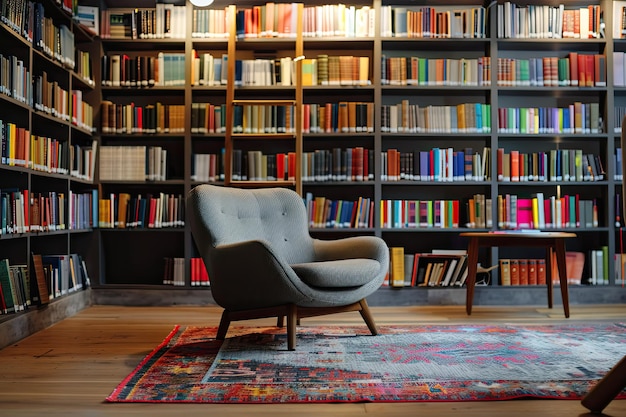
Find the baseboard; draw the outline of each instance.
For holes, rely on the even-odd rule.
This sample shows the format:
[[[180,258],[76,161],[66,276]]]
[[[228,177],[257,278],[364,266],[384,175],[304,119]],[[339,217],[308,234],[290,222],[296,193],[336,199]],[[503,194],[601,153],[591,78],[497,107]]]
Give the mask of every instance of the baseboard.
[[[93,289],[93,303],[97,305],[160,306],[185,305],[200,306],[216,304],[208,288],[196,289],[187,289],[181,288],[172,290],[127,288],[107,286]],[[412,306],[435,305],[465,305],[466,292],[464,288],[395,288],[383,287],[367,298],[369,306]],[[475,287],[474,306],[485,305],[547,305],[547,290],[545,286],[538,287]],[[585,304],[626,304],[626,288],[614,285],[609,292],[606,286],[570,286],[569,291],[570,305]],[[554,287],[553,296],[555,305],[562,305],[560,287]]]
[[[15,343],[20,340],[74,315],[92,304],[92,289],[73,293],[54,300],[48,305],[41,307],[33,307],[23,312],[0,316],[0,349]]]

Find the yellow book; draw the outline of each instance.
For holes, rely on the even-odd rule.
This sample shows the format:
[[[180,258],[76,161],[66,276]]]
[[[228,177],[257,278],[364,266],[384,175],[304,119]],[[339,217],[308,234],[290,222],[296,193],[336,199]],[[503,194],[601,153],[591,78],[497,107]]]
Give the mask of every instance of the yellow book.
[[[396,287],[400,287],[404,286],[404,247],[390,247],[391,255],[390,257],[391,261],[391,270],[390,285]]]
[[[533,228],[539,228],[539,211],[538,200],[536,197],[532,199],[532,208],[533,224]]]

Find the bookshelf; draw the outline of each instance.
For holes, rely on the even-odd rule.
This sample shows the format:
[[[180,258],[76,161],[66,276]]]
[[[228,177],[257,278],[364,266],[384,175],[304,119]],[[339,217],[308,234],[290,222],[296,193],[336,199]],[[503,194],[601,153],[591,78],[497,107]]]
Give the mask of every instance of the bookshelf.
[[[34,3],[7,1],[9,7],[0,20],[0,41],[2,45],[2,84],[0,91],[2,158],[0,165],[1,217],[0,254],[14,272],[17,312],[0,315],[0,346],[4,346],[73,314],[91,303],[90,291],[77,291],[87,287],[78,276],[78,281],[58,281],[47,274],[43,281],[46,287],[37,287],[31,254],[42,255],[46,260],[51,254],[66,258],[74,253],[73,264],[85,262],[86,270],[91,280],[98,280],[98,248],[93,236],[92,201],[97,200],[97,187],[94,182],[97,143],[93,138],[93,107],[99,103],[92,68],[93,59],[99,57],[95,36],[73,21],[71,11],[52,1]],[[25,286],[20,296],[19,289],[29,276],[32,290]],[[45,297],[50,299],[45,308],[39,308],[43,292]],[[41,31],[44,24],[48,25],[49,32]],[[21,9],[23,14],[11,13]],[[61,284],[56,292],[55,284]]]
[[[626,108],[626,90],[611,77],[619,52],[626,52],[624,41],[611,36],[616,26],[614,2],[602,0],[592,3],[604,12],[605,38],[549,38],[546,34],[512,38],[499,20],[505,19],[504,2],[484,3],[460,0],[433,7],[425,2],[375,0],[342,6],[309,1],[298,9],[302,18],[293,38],[237,30],[237,12],[259,8],[265,3],[249,2],[198,9],[187,4],[185,38],[101,39],[102,53],[157,57],[159,51],[184,55],[185,84],[173,86],[131,87],[101,85],[102,98],[113,102],[176,105],[185,109],[184,131],[164,133],[100,133],[102,146],[158,145],[167,150],[167,177],[163,180],[131,181],[99,180],[103,197],[112,193],[185,195],[196,184],[208,182],[242,187],[280,185],[296,188],[310,206],[313,236],[324,238],[368,233],[383,237],[390,247],[402,247],[407,255],[439,248],[466,249],[467,242],[458,236],[461,231],[507,229],[518,222],[505,217],[512,195],[523,201],[542,195],[546,200],[578,195],[579,200],[595,202],[596,223],[575,228],[561,222],[552,230],[573,231],[580,237],[568,244],[568,250],[586,253],[599,250],[611,254],[618,252],[620,228],[615,225],[617,195],[621,186],[615,156],[619,148],[620,111]],[[196,252],[188,227],[181,224],[148,230],[129,228],[98,229],[97,234],[102,251],[96,300],[107,303],[121,296],[133,303],[211,302],[208,292],[193,289],[191,260]],[[232,156],[238,151],[262,151],[261,157],[294,151],[299,159],[294,177],[285,182],[238,176]],[[236,106],[293,104],[298,121],[292,133],[240,131],[236,127]],[[456,288],[382,288],[372,301],[376,304],[464,304],[464,292]],[[294,81],[288,85],[252,85],[240,77],[235,60],[273,62],[298,57]],[[603,123],[568,126],[539,131],[504,125],[542,106],[560,115],[570,110],[600,117]],[[605,79],[590,86],[564,85],[557,68],[575,58],[589,55],[607,68]],[[525,285],[524,290],[500,284],[497,271],[492,271],[491,286],[476,289],[476,303],[496,304],[503,299],[522,304],[541,296],[543,289]],[[571,302],[623,302],[625,296],[614,276],[615,269],[609,261],[609,285],[571,285]],[[593,177],[550,178],[550,169],[565,169],[564,158],[575,159],[579,153],[602,163],[603,178],[598,170]],[[395,221],[393,207],[406,207],[417,200],[430,204],[432,215],[410,228],[410,220]],[[185,265],[183,286],[162,285],[164,258],[182,258]],[[540,84],[530,77],[530,63],[551,63],[556,59],[556,84]],[[320,16],[347,13],[355,18],[346,25],[319,29],[310,24]],[[479,253],[483,267],[518,256],[508,248],[492,249]],[[418,23],[428,11],[437,13],[428,22],[450,27],[449,36],[425,35]],[[358,221],[340,220],[339,207],[358,207]],[[450,222],[437,223],[434,214],[437,207],[452,207]],[[562,10],[588,9],[591,17],[597,10],[580,1],[566,1]],[[332,219],[312,217],[321,206],[334,210]],[[465,207],[479,203],[478,218],[468,218]],[[353,78],[341,76],[341,60],[345,67],[358,68]],[[528,173],[532,169],[546,171],[546,181]],[[541,258],[530,249],[523,259]],[[527,1],[522,6],[544,6],[542,2]],[[432,165],[420,158],[436,159],[444,162]],[[151,248],[136,257],[135,247]],[[411,68],[425,68],[424,72],[409,73]],[[398,24],[407,15],[406,28]],[[110,1],[112,12],[120,6]]]

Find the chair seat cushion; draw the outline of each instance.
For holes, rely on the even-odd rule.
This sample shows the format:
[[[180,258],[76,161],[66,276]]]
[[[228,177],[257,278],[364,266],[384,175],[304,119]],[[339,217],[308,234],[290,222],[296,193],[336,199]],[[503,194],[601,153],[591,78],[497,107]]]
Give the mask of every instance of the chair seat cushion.
[[[380,263],[376,260],[361,258],[340,260],[317,262],[294,264],[290,265],[295,272],[302,281],[311,286],[326,288],[340,288],[357,287],[365,284],[371,281],[372,277],[376,276],[380,268]]]

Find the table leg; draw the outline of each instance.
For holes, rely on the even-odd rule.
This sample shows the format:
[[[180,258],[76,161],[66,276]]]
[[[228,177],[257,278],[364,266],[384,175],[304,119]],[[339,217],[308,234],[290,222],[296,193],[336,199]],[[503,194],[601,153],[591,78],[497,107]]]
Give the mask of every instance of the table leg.
[[[552,262],[553,258],[552,254],[553,252],[552,247],[548,247],[546,250],[546,280],[548,299],[548,307],[553,309],[553,291],[552,276],[553,264]]]
[[[472,237],[469,242],[467,263],[468,273],[466,281],[466,311],[468,315],[471,315],[473,301],[474,289],[476,279],[476,275],[478,258],[478,251],[479,247],[478,242],[478,238]]]
[[[556,256],[558,268],[560,285],[563,305],[565,316],[568,319],[570,315],[569,310],[568,285],[566,263],[565,244],[563,239],[559,239],[555,242],[556,250]]]

